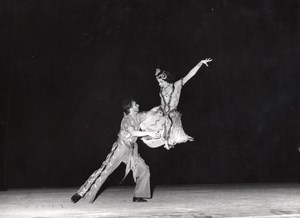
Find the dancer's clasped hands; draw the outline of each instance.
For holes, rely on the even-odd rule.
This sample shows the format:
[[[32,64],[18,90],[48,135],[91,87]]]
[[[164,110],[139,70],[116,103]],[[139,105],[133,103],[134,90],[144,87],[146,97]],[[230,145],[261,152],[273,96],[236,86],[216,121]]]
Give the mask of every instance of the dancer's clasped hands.
[[[149,136],[151,136],[151,137],[156,139],[161,137],[161,135],[158,131],[156,132],[150,132]]]

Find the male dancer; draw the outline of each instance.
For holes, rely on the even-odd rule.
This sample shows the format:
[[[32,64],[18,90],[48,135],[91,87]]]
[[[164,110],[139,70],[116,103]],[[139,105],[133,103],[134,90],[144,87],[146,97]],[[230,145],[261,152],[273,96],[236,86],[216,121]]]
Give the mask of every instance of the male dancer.
[[[128,171],[133,170],[133,177],[136,184],[134,192],[133,202],[146,202],[145,198],[151,198],[150,189],[150,172],[148,167],[138,153],[138,149],[136,141],[138,137],[148,136],[156,138],[161,136],[156,132],[139,131],[139,126],[143,118],[143,114],[139,113],[139,105],[132,99],[128,99],[123,101],[124,116],[122,120],[120,129],[117,141],[113,144],[111,152],[107,156],[100,169],[96,170],[71,198],[72,202],[74,203],[78,202],[81,198],[85,198],[91,204],[94,200],[97,193],[109,175],[123,162],[127,165],[124,179],[129,172]]]

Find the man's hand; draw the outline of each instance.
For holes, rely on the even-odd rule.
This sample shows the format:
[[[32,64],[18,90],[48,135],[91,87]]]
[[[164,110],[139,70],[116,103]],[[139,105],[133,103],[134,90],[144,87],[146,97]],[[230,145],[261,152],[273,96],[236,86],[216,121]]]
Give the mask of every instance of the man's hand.
[[[150,137],[155,138],[160,138],[161,136],[162,135],[158,132],[150,132],[149,135]]]

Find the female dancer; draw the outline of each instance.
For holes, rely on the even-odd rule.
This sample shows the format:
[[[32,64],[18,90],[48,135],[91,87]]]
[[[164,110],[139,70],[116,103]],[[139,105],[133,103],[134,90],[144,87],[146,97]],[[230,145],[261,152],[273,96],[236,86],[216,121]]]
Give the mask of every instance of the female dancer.
[[[200,61],[186,76],[179,80],[174,83],[170,82],[170,73],[161,69],[157,68],[155,74],[157,80],[160,87],[160,91],[161,105],[153,108],[149,112],[145,112],[144,119],[140,126],[143,131],[152,131],[159,132],[161,136],[160,138],[153,138],[149,136],[143,137],[141,138],[143,142],[149,146],[149,147],[154,148],[164,145],[165,148],[169,150],[170,148],[174,147],[175,144],[182,143],[189,141],[193,141],[193,138],[185,133],[182,126],[181,119],[181,115],[177,108],[179,101],[182,87],[194,76],[203,64],[208,67],[208,63],[213,60],[209,58]]]

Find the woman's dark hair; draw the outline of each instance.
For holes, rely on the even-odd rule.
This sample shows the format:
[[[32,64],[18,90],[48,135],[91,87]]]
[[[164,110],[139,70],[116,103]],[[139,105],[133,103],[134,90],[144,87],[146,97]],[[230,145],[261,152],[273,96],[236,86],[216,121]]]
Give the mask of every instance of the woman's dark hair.
[[[156,78],[157,77],[163,74],[167,77],[164,79],[163,80],[169,83],[173,83],[176,82],[176,73],[167,71],[165,70],[163,70],[158,67],[157,69],[161,70],[159,71],[160,72],[156,74]]]
[[[135,100],[131,97],[130,98],[123,100],[122,105],[123,109],[125,113],[125,114],[129,114],[129,110],[132,106],[132,104]]]

